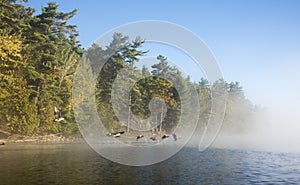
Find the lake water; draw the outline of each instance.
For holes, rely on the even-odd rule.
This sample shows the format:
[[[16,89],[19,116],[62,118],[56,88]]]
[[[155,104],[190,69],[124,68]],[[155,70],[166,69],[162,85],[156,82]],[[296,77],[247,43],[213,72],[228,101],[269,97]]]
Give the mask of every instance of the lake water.
[[[111,185],[116,184],[300,184],[300,154],[233,150],[217,149],[211,149],[201,152],[193,148],[185,148],[171,158],[163,162],[149,166],[141,167],[133,167],[116,164],[101,157],[85,144],[30,145],[8,145],[0,146],[0,185],[32,185],[37,184],[46,185],[63,184],[61,185],[99,184],[103,185],[107,184]]]

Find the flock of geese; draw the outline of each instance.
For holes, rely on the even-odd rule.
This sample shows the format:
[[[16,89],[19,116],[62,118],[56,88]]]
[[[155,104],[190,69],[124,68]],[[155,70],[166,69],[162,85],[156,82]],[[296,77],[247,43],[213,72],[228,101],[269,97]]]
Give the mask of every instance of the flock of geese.
[[[107,136],[119,137],[126,132],[122,131],[121,132],[109,133],[108,132]],[[161,141],[162,140],[166,139],[170,137],[170,135],[165,134],[161,137]],[[138,135],[136,138],[136,142],[137,141],[142,138],[144,138],[144,135],[140,135],[142,134]],[[177,142],[177,135],[174,133],[173,132],[172,136],[175,142],[176,140]],[[153,136],[152,137],[151,135],[150,140],[155,141],[157,141],[157,137]]]

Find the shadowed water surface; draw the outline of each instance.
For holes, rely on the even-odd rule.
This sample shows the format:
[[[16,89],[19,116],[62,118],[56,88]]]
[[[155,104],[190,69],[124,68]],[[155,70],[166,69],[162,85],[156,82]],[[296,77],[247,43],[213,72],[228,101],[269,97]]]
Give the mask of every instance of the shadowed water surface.
[[[6,185],[15,184],[40,184],[44,185],[63,184],[70,184],[74,185],[87,184],[191,184],[298,184],[300,181],[300,154],[247,151],[216,149],[211,149],[201,152],[193,148],[185,148],[177,154],[168,160],[154,165],[142,167],[133,167],[116,164],[101,157],[85,144],[68,144],[46,145],[21,145],[19,144],[11,145],[0,146],[0,184]]]

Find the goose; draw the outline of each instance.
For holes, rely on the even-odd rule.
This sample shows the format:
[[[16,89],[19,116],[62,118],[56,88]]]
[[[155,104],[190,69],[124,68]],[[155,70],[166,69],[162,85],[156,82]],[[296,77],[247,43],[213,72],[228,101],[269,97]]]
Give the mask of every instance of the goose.
[[[62,121],[66,118],[61,117],[59,118],[57,118],[53,121],[58,122]]]
[[[165,139],[169,137],[170,136],[166,134],[162,136],[162,139]]]
[[[172,135],[175,142],[176,140],[177,142],[177,136],[174,132]]]
[[[112,135],[115,137],[120,137],[121,135],[121,133],[117,133]]]
[[[61,113],[59,109],[55,106],[54,107],[54,114],[56,118],[54,120],[55,122],[59,122],[64,120],[66,118],[61,117]]]
[[[126,132],[122,131],[119,131],[121,132],[108,133],[107,136],[109,136],[120,137],[122,133],[123,134]]]
[[[138,135],[136,138],[137,141],[141,138],[145,137],[142,135]]]
[[[156,137],[154,136],[153,136],[149,138],[153,141],[156,141]]]

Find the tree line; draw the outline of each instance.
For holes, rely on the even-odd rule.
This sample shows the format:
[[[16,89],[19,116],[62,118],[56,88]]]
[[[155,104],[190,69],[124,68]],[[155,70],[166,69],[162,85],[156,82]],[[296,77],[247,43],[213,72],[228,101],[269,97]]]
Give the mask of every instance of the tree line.
[[[72,83],[72,77],[82,51],[79,43],[76,39],[78,35],[75,25],[68,24],[68,20],[76,14],[76,10],[67,13],[59,12],[57,3],[50,3],[46,6],[42,8],[42,14],[34,15],[34,9],[30,7],[25,7],[22,2],[18,3],[10,0],[0,0],[0,67],[0,118],[1,128],[9,130],[14,133],[29,134],[37,133],[40,134],[52,132],[55,133],[61,132],[70,133],[76,130],[72,113],[71,91]],[[66,119],[62,122],[54,122],[55,118],[55,107]]]
[[[204,125],[210,117],[211,111],[212,90],[220,89],[220,93],[226,91],[226,99],[225,126],[234,132],[244,132],[250,124],[255,109],[251,102],[246,99],[242,88],[238,82],[227,82],[221,79],[211,85],[204,77],[198,82],[192,82],[188,77],[184,77],[177,68],[168,64],[166,56],[157,55],[157,62],[149,69],[145,66],[141,69],[135,68],[135,63],[148,52],[140,49],[145,41],[139,37],[132,40],[118,32],[114,34],[112,40],[108,46],[102,46],[94,44],[86,50],[82,49],[77,38],[79,34],[75,25],[71,25],[67,22],[75,15],[77,10],[65,13],[59,12],[57,3],[49,3],[42,9],[42,13],[35,15],[32,7],[25,7],[23,3],[15,0],[0,0],[0,129],[13,133],[28,134],[42,134],[55,133],[72,134],[78,131],[73,111],[72,94],[73,79],[76,68],[82,56],[87,57],[86,63],[91,66],[91,73],[96,73],[97,79],[95,94],[98,113],[107,130],[111,132],[121,130],[132,131],[133,124],[137,128],[150,129],[156,133],[167,133],[173,131],[181,117],[181,110],[184,99],[178,94],[184,94],[188,96],[188,88],[184,82],[194,87],[198,94],[200,104],[199,113],[199,122]],[[146,78],[142,78],[135,83],[129,93],[114,97],[119,105],[115,110],[111,101],[112,97],[113,85],[116,90],[128,87],[130,82],[143,76],[149,76]],[[122,78],[120,72],[124,68],[132,69],[133,74],[124,76],[127,80],[121,83],[115,83],[116,78]],[[172,79],[182,87],[179,92],[171,82],[165,78]],[[121,122],[116,115],[127,111]]]

